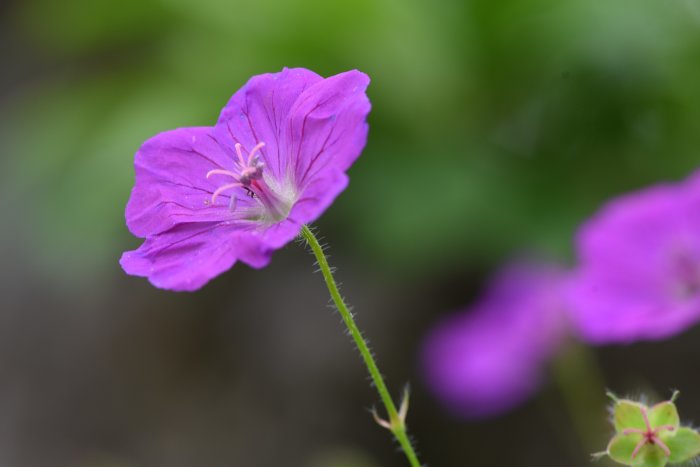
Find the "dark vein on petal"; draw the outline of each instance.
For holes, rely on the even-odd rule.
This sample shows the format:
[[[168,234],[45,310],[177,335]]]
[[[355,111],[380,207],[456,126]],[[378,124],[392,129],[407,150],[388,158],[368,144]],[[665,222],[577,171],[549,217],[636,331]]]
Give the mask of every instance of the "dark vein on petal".
[[[226,124],[229,134],[234,142],[242,145],[241,146],[248,154],[248,151],[244,145],[234,136],[232,131],[230,127],[230,119]]]
[[[276,112],[275,99],[275,95],[277,88],[273,87],[271,95],[272,119],[270,119],[269,110],[267,106],[265,106],[266,114],[269,122],[271,126],[274,130],[276,141],[277,168],[278,176],[281,177],[281,173],[282,171],[281,167],[280,154],[280,125],[278,125]]]
[[[334,98],[333,93],[324,100],[318,103],[308,112],[306,114],[303,121],[302,128],[299,145],[297,153],[297,158],[295,162],[295,177],[299,170],[299,164],[301,148],[303,141],[304,131],[305,127],[308,117],[320,107],[326,104]],[[345,110],[343,106],[340,111]]]
[[[170,243],[165,246],[160,247],[156,250],[155,244],[152,250],[148,252],[150,253],[152,252],[154,257],[167,252],[166,251],[176,245],[187,241],[198,236],[208,233],[217,228],[221,226],[230,225],[228,224],[223,224],[220,222],[214,222],[212,226],[208,227],[189,236]],[[168,231],[163,234],[166,234],[170,231]],[[185,225],[184,223],[179,225]]]
[[[330,163],[332,158],[328,158],[322,165],[320,165],[316,171],[312,173],[309,177],[310,181],[312,179],[325,169]],[[329,145],[329,147],[334,147],[339,140],[344,136],[344,132],[343,132],[332,142]]]
[[[300,185],[304,185],[303,184],[310,170],[314,165],[318,159],[325,151],[327,147],[327,144],[334,131],[337,126],[334,125],[329,132],[323,143],[321,148],[318,153],[314,156],[308,165],[304,173],[301,178]]]
[[[162,180],[157,183],[169,184],[170,185],[178,186],[186,188],[200,191],[206,193],[213,196],[213,192],[203,188],[195,187],[197,186],[188,185],[171,181],[172,180]],[[221,194],[220,197],[225,197],[229,195]]]
[[[302,124],[298,147],[297,152],[295,163],[295,172],[294,170],[295,177],[299,170],[299,166],[300,154],[303,143],[306,123],[308,119],[309,115],[319,108],[323,103],[317,103],[315,107],[305,114]]]
[[[207,161],[217,168],[222,168],[219,164],[211,159],[207,156],[196,150],[192,149],[186,149],[182,148],[172,147],[171,149],[175,151],[190,153],[195,154],[199,156]]]
[[[242,108],[241,110],[243,114],[246,118],[248,125],[253,137],[256,144],[260,142],[260,140],[257,135],[253,127],[249,114],[249,104],[248,95],[246,92],[245,99],[245,109]],[[267,157],[266,157],[264,152],[264,148],[261,148],[259,152],[260,152],[263,157],[263,161],[267,161]]]

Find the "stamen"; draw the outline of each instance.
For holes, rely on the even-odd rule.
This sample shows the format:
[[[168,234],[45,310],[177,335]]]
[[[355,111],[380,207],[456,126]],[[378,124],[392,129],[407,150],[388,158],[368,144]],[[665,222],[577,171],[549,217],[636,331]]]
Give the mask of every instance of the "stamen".
[[[669,448],[662,440],[655,436],[654,435],[651,439],[652,443],[657,445],[658,446],[663,450],[667,457],[671,455],[671,452]]]
[[[640,410],[642,414],[647,430],[647,432],[651,433],[653,431],[651,427],[646,408],[644,407],[640,407]]]
[[[642,447],[646,444],[648,440],[644,436],[638,443],[634,449],[631,456],[632,459],[635,459]]]
[[[256,152],[265,146],[265,142],[259,142],[250,152],[248,158],[247,164],[249,167],[251,163]]]
[[[241,145],[240,143],[236,143],[235,145],[235,149],[241,165],[241,167],[245,167],[247,165],[243,157],[241,149]]]
[[[256,154],[265,146],[265,142],[260,142],[249,152],[247,162],[243,155],[243,146],[239,143],[235,143],[235,149],[238,160],[237,172],[221,169],[214,169],[207,172],[206,177],[208,179],[214,175],[224,175],[232,178],[234,182],[221,186],[212,193],[211,200],[211,204],[215,204],[218,197],[222,193],[227,190],[239,187],[244,187],[251,198],[257,197],[256,192],[251,189],[251,186],[255,187],[262,192],[263,188],[258,185],[257,180],[261,178],[263,174],[264,164]],[[235,196],[231,196],[229,208],[233,212],[236,208],[237,200]]]
[[[632,434],[643,434],[647,433],[643,430],[634,428],[630,428],[622,431],[622,434],[626,436]]]
[[[211,199],[213,205],[216,201],[217,197],[223,192],[230,189],[244,186],[240,183],[231,183],[233,184],[228,184],[223,186],[219,188],[213,193]]]
[[[654,433],[654,435],[658,434],[661,430],[675,431],[676,427],[672,425],[663,425],[655,428]]]
[[[210,171],[206,174],[206,178],[208,179],[213,175],[218,175],[216,174],[230,176],[234,178],[238,178],[238,174],[235,173],[230,171],[219,169],[215,169]]]

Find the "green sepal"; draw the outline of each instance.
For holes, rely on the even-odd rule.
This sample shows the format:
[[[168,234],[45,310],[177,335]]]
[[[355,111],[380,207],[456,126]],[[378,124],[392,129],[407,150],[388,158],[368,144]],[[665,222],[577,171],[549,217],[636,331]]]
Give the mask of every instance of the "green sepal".
[[[672,452],[669,458],[670,462],[675,463],[686,462],[700,455],[700,434],[696,431],[690,428],[683,427],[673,432],[662,432],[659,436]]]
[[[630,400],[621,399],[613,406],[613,414],[614,426],[617,433],[621,433],[623,430],[632,428],[637,429],[644,430],[647,428],[643,418],[642,411],[645,407],[644,405]]]
[[[639,467],[665,467],[669,461],[669,458],[661,448],[655,445],[646,444],[640,451],[635,460],[640,462],[637,464],[632,464]]]
[[[632,454],[635,448],[642,438],[642,434],[628,434],[630,435],[616,434],[608,444],[607,451],[608,456],[613,460],[621,464],[630,466],[635,465],[639,465],[639,457],[632,459]]]
[[[642,439],[642,435],[636,433],[627,435],[617,434],[611,441],[608,446],[607,453],[612,460],[623,465],[638,467],[664,467],[669,460],[662,449],[655,445],[645,444],[639,451],[634,459],[632,457],[633,452],[637,445]]]
[[[674,403],[670,401],[665,401],[657,404],[650,408],[648,414],[651,427],[668,426],[672,426],[677,429],[680,425],[680,421],[677,409]]]

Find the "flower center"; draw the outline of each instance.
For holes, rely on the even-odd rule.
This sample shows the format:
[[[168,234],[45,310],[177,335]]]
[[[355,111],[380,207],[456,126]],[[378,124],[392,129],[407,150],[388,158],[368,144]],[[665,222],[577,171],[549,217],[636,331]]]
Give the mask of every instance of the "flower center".
[[[237,159],[235,163],[235,171],[216,169],[209,171],[206,175],[207,179],[215,175],[224,175],[232,178],[233,182],[222,185],[213,192],[211,198],[211,205],[215,204],[219,196],[226,191],[241,188],[245,190],[247,196],[256,200],[263,209],[262,214],[259,210],[251,213],[251,218],[276,222],[286,218],[293,203],[278,194],[274,186],[269,186],[272,181],[263,176],[265,164],[260,160],[260,150],[265,146],[265,142],[259,142],[248,154],[247,158],[243,156],[242,147],[240,143],[235,144]],[[230,197],[229,208],[231,212],[236,210],[238,198],[233,193]]]
[[[639,407],[645,423],[645,429],[630,428],[623,430],[622,434],[626,436],[633,434],[639,434],[643,436],[635,447],[632,453],[632,459],[636,458],[640,451],[646,444],[657,445],[664,452],[667,457],[671,455],[671,451],[665,443],[658,436],[660,432],[665,430],[674,432],[675,428],[673,425],[662,425],[655,428],[651,427],[646,407]]]

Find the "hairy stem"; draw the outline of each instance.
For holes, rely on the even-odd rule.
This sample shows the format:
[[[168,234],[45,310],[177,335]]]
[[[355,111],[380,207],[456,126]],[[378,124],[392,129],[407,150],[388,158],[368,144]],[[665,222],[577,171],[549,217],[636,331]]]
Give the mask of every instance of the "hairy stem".
[[[403,404],[407,404],[407,399],[403,400],[401,413],[397,409],[391,397],[373,356],[354,319],[340,293],[322,247],[313,233],[308,227],[304,224],[301,234],[311,248],[317,260],[319,267],[331,296],[345,324],[359,351],[388,414],[388,421],[378,420],[380,424],[391,431],[400,445],[412,467],[420,467],[419,461],[407,434],[405,419],[406,411]]]

